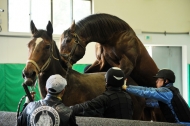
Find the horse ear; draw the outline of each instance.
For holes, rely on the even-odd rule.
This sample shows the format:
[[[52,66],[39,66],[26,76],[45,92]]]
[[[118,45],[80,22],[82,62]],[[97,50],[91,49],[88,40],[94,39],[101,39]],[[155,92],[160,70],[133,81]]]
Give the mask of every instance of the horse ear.
[[[30,24],[30,28],[32,35],[39,30],[36,29],[34,22],[33,24],[33,20],[31,20]]]
[[[75,20],[74,20],[70,28],[71,32],[74,33],[75,31]]]
[[[46,26],[47,32],[50,36],[52,36],[53,32],[53,29],[52,24],[49,20],[47,27]]]

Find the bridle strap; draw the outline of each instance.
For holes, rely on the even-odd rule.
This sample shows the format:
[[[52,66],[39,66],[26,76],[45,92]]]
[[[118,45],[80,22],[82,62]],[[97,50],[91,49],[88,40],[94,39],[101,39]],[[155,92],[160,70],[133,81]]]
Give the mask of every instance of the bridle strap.
[[[69,63],[70,63],[71,60],[75,51],[77,46],[79,45],[80,46],[85,50],[85,47],[79,42],[81,42],[80,39],[76,33],[70,33],[74,36],[75,40],[75,44],[76,43],[73,47],[69,55],[68,56],[66,64]],[[68,72],[69,74],[69,69],[71,68],[67,67],[66,76],[65,78],[67,78]],[[61,56],[65,57],[64,56],[64,55],[61,54]]]
[[[42,67],[41,69],[41,73],[42,72],[48,67],[51,61],[51,55]]]
[[[37,69],[39,73],[41,71],[39,67],[35,61],[31,60],[27,60],[27,63],[32,63]]]
[[[46,69],[49,65],[51,61],[51,56],[50,56],[45,63],[41,68],[40,70],[40,68],[34,60],[27,60],[27,63],[32,63],[37,69],[39,73],[45,71],[43,70],[47,70]]]
[[[83,44],[80,43],[80,40],[77,34],[75,33],[71,33],[75,38],[75,43],[76,43],[73,47],[68,57],[67,62],[71,63],[70,62],[70,61],[72,58],[77,46],[79,45],[80,46],[85,50],[85,47],[81,45]],[[63,56],[65,55],[60,55]]]
[[[71,33],[75,38],[75,43],[76,41],[77,45],[80,45],[85,51],[85,47],[81,44],[81,40],[76,33]]]

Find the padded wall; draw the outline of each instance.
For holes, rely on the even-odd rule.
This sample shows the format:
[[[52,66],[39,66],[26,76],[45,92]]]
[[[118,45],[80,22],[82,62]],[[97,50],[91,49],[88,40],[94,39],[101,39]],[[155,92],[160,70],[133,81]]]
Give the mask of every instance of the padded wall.
[[[22,96],[26,95],[22,86],[23,81],[24,81],[22,77],[22,71],[25,65],[26,64],[0,64],[0,102],[0,111],[5,111],[16,112],[18,104]],[[73,67],[73,69],[81,73],[83,73],[84,68],[89,64],[75,64]],[[190,63],[188,66],[188,87],[189,91],[188,92],[190,91]],[[35,100],[39,100],[40,98],[39,92],[38,90],[38,86],[36,86],[35,91],[37,93],[35,99]],[[190,104],[190,92],[188,95],[189,101],[189,106]]]
[[[22,77],[22,71],[24,68],[25,64],[0,64],[0,101],[0,111],[6,111],[15,112],[17,111],[17,107],[20,100],[22,96],[26,95],[25,94],[24,90],[22,86],[23,81],[24,81]],[[83,73],[83,70],[88,64],[87,65],[83,64],[78,64],[73,66],[73,69],[81,73]],[[36,95],[35,100],[39,100],[40,99],[39,90],[38,92],[38,87],[37,85],[35,89]]]

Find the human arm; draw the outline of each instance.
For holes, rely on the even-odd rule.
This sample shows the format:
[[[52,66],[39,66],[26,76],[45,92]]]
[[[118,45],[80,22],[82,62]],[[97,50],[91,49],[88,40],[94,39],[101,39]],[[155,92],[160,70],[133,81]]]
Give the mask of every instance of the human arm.
[[[170,102],[173,96],[172,92],[167,88],[163,87],[157,88],[144,87],[140,86],[135,86],[129,85],[128,87],[127,85],[126,91],[132,94],[142,97],[146,98],[155,99],[159,101],[161,101],[165,103],[166,103]]]
[[[153,99],[147,99],[146,102],[146,107],[148,107],[159,108],[159,105],[157,100]]]
[[[76,123],[76,118],[73,112],[72,112],[69,119],[69,125],[72,126],[78,126]]]
[[[101,95],[95,98],[90,101],[85,102],[80,104],[77,104],[71,107],[73,110],[75,115],[80,116],[97,116],[102,117],[107,105],[108,97],[104,95]]]

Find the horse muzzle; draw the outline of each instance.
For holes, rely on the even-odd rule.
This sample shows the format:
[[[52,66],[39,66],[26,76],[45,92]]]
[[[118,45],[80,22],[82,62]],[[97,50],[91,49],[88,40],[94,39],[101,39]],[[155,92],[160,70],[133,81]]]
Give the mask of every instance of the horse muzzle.
[[[36,74],[37,73],[33,72],[30,74],[24,70],[22,73],[22,76],[24,80],[24,83],[28,86],[34,86],[36,81],[36,77],[37,79]]]
[[[28,86],[34,86],[35,85],[35,81],[33,79],[29,78],[25,78],[24,80],[24,84],[26,84]]]

